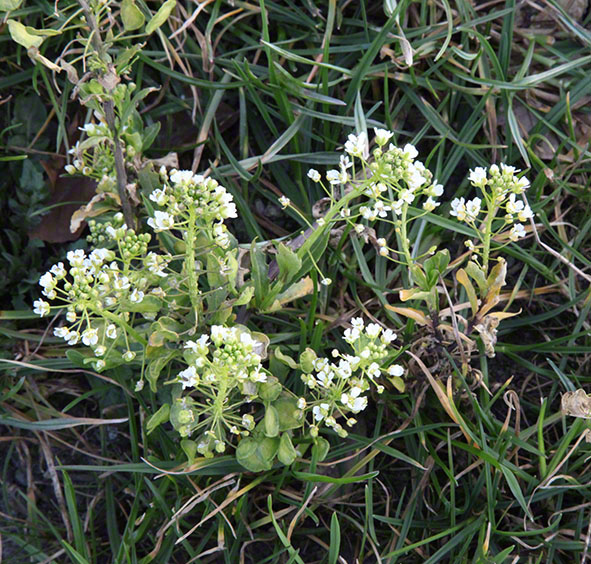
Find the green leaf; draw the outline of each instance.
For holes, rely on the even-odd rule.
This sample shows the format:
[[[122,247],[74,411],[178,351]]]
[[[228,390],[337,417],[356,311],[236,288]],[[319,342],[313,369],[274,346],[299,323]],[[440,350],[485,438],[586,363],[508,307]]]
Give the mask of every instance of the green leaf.
[[[273,402],[273,406],[277,410],[278,416],[279,429],[281,432],[301,427],[303,423],[302,417],[299,417],[301,413],[297,406],[297,400],[286,394],[281,396]]]
[[[270,405],[265,408],[265,415],[263,421],[265,432],[266,437],[277,437],[279,434],[279,417],[276,408]]]
[[[294,471],[293,473],[296,478],[303,481],[317,482],[332,483],[341,485],[363,481],[371,479],[379,475],[379,471],[375,471],[360,475],[340,478],[319,474]]]
[[[123,0],[121,7],[121,17],[125,31],[131,31],[136,30],[142,27],[145,21],[145,17],[141,10],[136,6],[133,0]]]
[[[279,347],[276,347],[273,352],[274,356],[281,362],[293,369],[297,369],[298,365],[290,356],[284,355]]]
[[[157,392],[157,381],[162,370],[169,362],[177,356],[177,352],[174,350],[162,350],[162,353],[155,358],[152,357],[148,365],[146,376],[150,386],[150,390],[155,393]]]
[[[277,246],[277,261],[280,273],[280,279],[286,283],[290,282],[300,269],[302,265],[302,261],[296,253],[295,253],[285,245],[280,242]]]
[[[325,439],[321,437],[317,437],[315,443],[312,449],[313,455],[318,461],[322,462],[326,457],[330,448],[330,443]]]
[[[148,435],[152,433],[159,425],[165,423],[169,421],[170,411],[170,404],[163,404],[148,420],[146,423],[146,430]]]
[[[330,543],[328,559],[328,564],[336,564],[338,560],[340,549],[341,539],[340,526],[338,518],[336,513],[337,512],[333,513],[331,518],[330,535]]]
[[[443,274],[449,264],[450,260],[450,254],[448,249],[444,249],[439,251],[433,256],[428,259],[424,262],[423,266],[428,278],[430,279],[434,276],[436,281],[439,274]]]
[[[28,49],[32,47],[40,47],[44,40],[43,37],[30,33],[29,28],[17,21],[9,18],[7,21],[11,38],[17,43]]]
[[[288,433],[283,433],[280,438],[279,447],[277,453],[277,457],[280,462],[286,466],[291,465],[295,460],[297,456],[297,453],[293,445],[290,437]]]
[[[236,306],[245,305],[249,304],[252,299],[254,295],[254,288],[251,284],[247,286],[244,286],[241,290],[240,294],[236,300],[235,300],[233,305]]]
[[[258,392],[261,399],[266,402],[270,402],[276,400],[280,395],[282,390],[282,386],[278,379],[272,376],[268,376],[266,382],[261,382],[259,385]]]
[[[8,12],[11,11],[16,10],[22,5],[23,1],[24,0],[0,0],[0,11]]]
[[[318,358],[316,353],[312,348],[307,347],[305,351],[300,355],[300,365],[301,369],[304,373],[309,374],[314,370],[314,361]]]
[[[487,284],[485,275],[483,272],[481,267],[473,261],[469,261],[467,264],[465,269],[468,275],[477,283],[481,296],[485,296],[487,289]]]
[[[163,25],[170,15],[174,9],[176,5],[176,0],[167,0],[159,9],[156,13],[150,20],[146,26],[145,30],[146,34],[151,34]]]
[[[194,461],[197,451],[197,444],[195,441],[188,439],[181,440],[181,447],[186,455],[188,460],[190,464]]]
[[[248,437],[241,440],[236,450],[236,460],[245,468],[253,472],[258,472],[271,469],[273,460],[277,452],[279,445],[279,439],[266,437],[258,439],[252,437]]]

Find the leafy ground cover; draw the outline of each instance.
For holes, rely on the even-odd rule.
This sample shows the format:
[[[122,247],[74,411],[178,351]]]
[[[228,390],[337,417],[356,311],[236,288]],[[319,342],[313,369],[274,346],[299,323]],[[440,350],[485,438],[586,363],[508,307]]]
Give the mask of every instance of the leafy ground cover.
[[[310,348],[328,355],[353,317],[376,318],[397,330],[407,369],[404,392],[390,385],[374,396],[345,440],[326,428],[321,434],[332,445],[326,459],[307,453],[291,464],[256,473],[245,470],[230,453],[186,464],[174,434],[166,427],[147,438],[146,425],[156,400],[135,391],[133,368],[125,365],[100,373],[80,366],[31,308],[39,294],[38,278],[69,251],[87,248],[84,227],[70,234],[70,215],[94,196],[95,184],[63,173],[69,154],[93,113],[73,95],[77,86],[12,41],[8,24],[2,26],[1,100],[3,163],[1,202],[2,295],[0,416],[1,548],[7,562],[528,562],[568,563],[587,560],[591,542],[586,397],[561,413],[561,395],[586,387],[589,381],[589,229],[589,180],[590,12],[575,3],[455,2],[247,2],[217,0],[178,5],[154,35],[123,38],[119,49],[140,45],[128,75],[139,88],[154,88],[138,107],[153,142],[144,152],[152,159],[178,158],[178,169],[211,170],[233,195],[239,214],[229,227],[240,244],[276,240],[308,229],[325,194],[307,171],[335,167],[348,134],[376,127],[391,130],[399,147],[412,143],[444,189],[439,215],[428,214],[413,223],[409,238],[416,256],[435,244],[459,257],[464,226],[448,219],[452,199],[476,196],[467,172],[499,162],[524,170],[531,183],[526,199],[537,216],[525,238],[504,248],[508,279],[500,298],[503,309],[521,314],[502,321],[492,359],[479,341],[475,369],[467,374],[457,359],[441,350],[425,356],[431,339],[418,323],[383,306],[397,305],[408,274],[341,233],[330,244],[317,265],[333,283],[285,305],[281,311],[247,318],[252,330],[265,331],[271,342],[296,354]],[[64,30],[44,40],[38,51],[53,64],[83,56],[73,41],[80,32],[78,5],[1,1],[8,18],[36,28]],[[115,35],[121,12],[125,4],[110,3]],[[455,279],[445,289],[468,301]],[[376,235],[392,240],[396,236],[386,227]],[[160,6],[137,2],[144,14]],[[291,205],[282,210],[280,198],[289,198]],[[432,360],[422,369],[416,357]]]

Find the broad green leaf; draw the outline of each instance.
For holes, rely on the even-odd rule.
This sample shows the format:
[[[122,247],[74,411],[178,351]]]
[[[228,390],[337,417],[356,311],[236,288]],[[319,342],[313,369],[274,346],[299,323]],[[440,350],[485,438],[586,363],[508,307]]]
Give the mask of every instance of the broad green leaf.
[[[269,470],[272,466],[273,460],[277,452],[279,445],[279,438],[266,438],[257,439],[252,437],[248,437],[241,440],[236,450],[236,459],[243,467],[253,472],[259,472],[265,470]]]
[[[27,49],[34,47],[38,48],[43,43],[44,39],[43,37],[30,33],[27,27],[17,21],[12,19],[7,20],[10,35],[15,42],[23,46]]]
[[[263,420],[265,432],[266,437],[277,437],[279,434],[279,417],[276,408],[270,405],[265,408],[265,415]]]
[[[300,356],[300,364],[301,368],[304,373],[309,374],[314,370],[314,362],[317,358],[316,352],[312,349],[308,347]]]
[[[277,246],[277,261],[280,272],[280,278],[286,283],[290,282],[293,277],[300,269],[302,265],[302,262],[298,255],[281,242]]]
[[[281,351],[279,347],[276,347],[273,352],[276,358],[280,361],[288,366],[293,369],[297,369],[298,365],[290,356],[284,355]]]
[[[163,404],[148,420],[146,423],[146,429],[148,435],[153,431],[161,424],[166,422],[169,420],[170,410],[170,404]]]
[[[197,453],[197,444],[195,441],[188,439],[184,439],[180,441],[181,447],[186,455],[188,460],[191,465],[194,460]]]
[[[261,399],[266,402],[270,402],[276,400],[279,396],[282,390],[282,386],[278,379],[272,376],[268,376],[267,381],[259,384],[258,392]]]
[[[303,423],[301,411],[298,408],[296,399],[286,394],[281,396],[271,404],[277,409],[279,428],[281,432],[301,427]]]
[[[280,438],[279,448],[277,452],[277,457],[280,462],[287,466],[291,465],[297,457],[297,453],[293,445],[290,437],[288,433],[283,433]]]
[[[141,10],[136,6],[133,0],[123,0],[121,7],[121,18],[126,31],[131,31],[136,30],[142,27],[145,21],[145,17]]]
[[[146,34],[151,34],[164,24],[174,9],[176,5],[176,0],[167,0],[159,9],[150,20],[146,26],[145,30]]]
[[[0,0],[0,11],[7,12],[11,11],[16,10],[22,5],[23,1],[24,0]]]

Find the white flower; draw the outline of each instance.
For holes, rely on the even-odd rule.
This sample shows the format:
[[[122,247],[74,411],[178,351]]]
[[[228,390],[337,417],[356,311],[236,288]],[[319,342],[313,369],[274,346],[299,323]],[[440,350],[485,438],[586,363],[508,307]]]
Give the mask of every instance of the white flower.
[[[400,199],[393,202],[393,204],[392,209],[396,215],[401,215],[404,202],[404,201]]]
[[[513,214],[518,213],[522,211],[524,207],[524,202],[520,200],[516,200],[516,195],[513,193],[511,193],[508,200],[506,204],[506,210],[508,214]]]
[[[149,199],[153,201],[160,206],[165,206],[168,200],[168,196],[165,188],[163,189],[156,189],[150,194]]]
[[[93,346],[97,344],[98,340],[98,330],[94,328],[87,328],[82,334],[82,342],[87,346]]]
[[[386,205],[380,200],[379,200],[375,202],[374,210],[373,214],[383,218],[387,217],[387,212],[392,210],[390,206]]]
[[[76,173],[76,169],[73,165],[69,164],[68,164],[64,166],[65,170],[68,174],[72,175]],[[70,149],[69,153],[71,151]]]
[[[306,408],[307,403],[305,399],[306,398],[300,397],[297,402],[297,405],[298,409],[303,410]]]
[[[397,336],[393,331],[392,329],[385,329],[382,334],[380,339],[383,344],[389,344],[397,338]]]
[[[67,312],[66,317],[67,321],[71,323],[75,322],[77,318],[77,315],[75,311],[73,310],[71,310]]]
[[[380,377],[381,373],[379,365],[375,362],[374,362],[370,364],[370,365],[367,369],[367,374],[372,378],[376,378]]]
[[[153,228],[155,232],[159,232],[170,229],[174,227],[174,217],[169,213],[158,210],[154,212],[154,218],[148,218],[148,225]]]
[[[115,324],[109,324],[106,329],[105,333],[108,338],[112,339],[116,339],[117,337],[117,328]]]
[[[66,256],[68,261],[72,267],[82,267],[86,258],[85,252],[81,248],[73,251],[69,251]]]
[[[366,397],[356,397],[350,405],[351,410],[355,413],[358,413],[363,410],[367,407],[368,401]]]
[[[467,221],[474,221],[477,217],[480,212],[481,206],[481,198],[474,198],[473,200],[469,200],[466,204],[466,217]]]
[[[469,178],[470,182],[475,186],[482,187],[486,184],[487,180],[487,173],[485,168],[481,167],[476,167],[475,169],[470,171]]]
[[[401,199],[405,202],[409,204],[412,204],[415,198],[415,197],[414,193],[410,190],[406,189],[407,190],[402,190],[399,195]]]
[[[321,279],[320,283],[325,286],[329,286],[332,282],[332,281],[330,278],[326,277]]]
[[[466,212],[465,201],[463,197],[459,198],[455,198],[451,203],[451,208],[450,215],[455,216],[461,221],[465,220]]]
[[[180,382],[182,385],[183,390],[189,387],[196,387],[199,382],[199,377],[194,366],[189,366],[188,368],[180,372],[178,376],[181,380]]]
[[[333,169],[326,172],[326,177],[330,184],[333,185],[345,184],[349,179],[348,175],[346,171],[340,171]]]
[[[360,330],[357,328],[353,328],[351,329],[347,329],[344,331],[344,335],[343,337],[346,342],[350,344],[352,344],[359,339],[360,335]]]
[[[141,303],[144,297],[144,292],[139,290],[135,287],[129,298],[131,302],[136,303]]]
[[[431,212],[437,207],[441,204],[440,203],[436,201],[430,196],[429,196],[427,200],[423,203],[423,207],[426,211]]]
[[[170,179],[172,183],[177,184],[187,184],[191,183],[194,179],[194,175],[192,171],[188,170],[183,170],[181,171],[177,170],[173,170],[170,175]]]
[[[69,345],[74,345],[78,343],[80,338],[80,334],[76,331],[70,331],[65,338],[67,341]]]
[[[260,366],[250,373],[250,379],[254,382],[266,382],[267,380],[267,375],[262,371]]]
[[[353,135],[355,134],[350,134],[347,141],[344,146],[345,152],[354,157],[367,158],[369,150],[367,136],[365,132],[361,132],[358,136]]]
[[[46,316],[50,311],[50,304],[40,299],[39,300],[35,300],[33,304],[34,306],[34,312],[42,317]]]
[[[509,237],[512,241],[516,241],[520,238],[525,237],[526,233],[526,232],[523,225],[518,223],[513,226],[510,232]]]
[[[67,273],[62,262],[58,262],[57,264],[52,266],[50,270],[50,271],[58,280],[63,278],[65,277]]]
[[[377,338],[380,333],[382,329],[381,326],[375,323],[369,323],[366,328],[366,332],[367,336],[373,339]]]
[[[41,276],[39,280],[39,285],[46,289],[51,289],[55,287],[56,283],[51,273],[52,272],[47,272]]]
[[[99,357],[104,355],[106,351],[106,347],[103,345],[98,345],[94,350],[95,355]]]
[[[388,369],[388,375],[396,377],[400,377],[404,375],[404,370],[402,366],[397,364],[393,364],[395,365],[391,365]]]
[[[520,177],[522,178],[517,179],[515,183],[513,185],[512,189],[515,193],[520,194],[522,193],[529,188],[530,184],[529,180],[524,177]]]
[[[525,207],[518,213],[518,217],[519,221],[525,222],[527,220],[531,218],[533,218],[534,215],[529,205],[525,205]]]
[[[362,318],[361,317],[351,318],[350,322],[353,328],[354,328],[360,331],[363,330],[364,326],[364,322]]]
[[[321,180],[321,176],[319,172],[317,170],[313,169],[309,169],[307,175],[312,181],[317,183]]]
[[[375,140],[378,146],[382,147],[388,142],[393,135],[393,132],[383,129],[378,128],[374,128]]]
[[[284,209],[290,205],[291,201],[290,199],[284,196],[281,196],[279,199],[279,203],[280,203],[283,209]]]
[[[418,152],[414,145],[410,144],[406,144],[402,150],[404,155],[405,156],[411,159],[414,159],[418,156]]]
[[[353,162],[351,161],[347,155],[341,155],[340,157],[340,161],[339,161],[341,172],[345,171],[353,166]]]
[[[328,415],[328,410],[330,409],[330,405],[326,403],[321,403],[318,407],[318,405],[314,406],[312,411],[315,419],[316,421],[320,421],[325,417]]]
[[[70,330],[66,327],[57,327],[55,328],[54,329],[54,335],[57,337],[62,338],[66,338]]]
[[[415,191],[425,184],[427,181],[423,173],[423,168],[422,163],[417,162],[408,166],[407,171],[407,175],[404,177],[409,187],[413,191]]]
[[[426,192],[427,195],[433,197],[438,197],[442,195],[444,190],[442,184],[438,184],[436,179],[434,180],[432,185],[430,186]]]

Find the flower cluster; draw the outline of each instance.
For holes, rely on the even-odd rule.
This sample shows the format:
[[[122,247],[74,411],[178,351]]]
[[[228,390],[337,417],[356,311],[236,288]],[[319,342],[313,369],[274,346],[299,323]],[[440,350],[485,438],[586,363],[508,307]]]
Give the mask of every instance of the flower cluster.
[[[150,200],[162,209],[154,211],[153,217],[148,219],[148,224],[157,232],[173,229],[191,228],[191,224],[196,224],[222,248],[227,248],[230,244],[230,236],[224,223],[225,219],[237,217],[236,207],[231,194],[213,178],[207,178],[202,175],[196,175],[189,171],[172,170],[169,175],[163,167],[160,171],[161,178],[164,182],[162,188],[155,189],[149,196]]]
[[[350,428],[357,422],[349,413],[357,414],[367,408],[368,400],[365,394],[373,383],[378,394],[384,392],[384,386],[381,382],[383,373],[396,378],[402,376],[404,371],[400,365],[385,362],[391,355],[390,345],[396,338],[396,334],[390,329],[384,329],[376,323],[370,323],[366,326],[362,318],[353,318],[351,322],[352,327],[344,330],[343,340],[353,348],[353,354],[344,354],[336,349],[332,351],[333,362],[323,357],[312,358],[310,370],[301,375],[302,380],[315,398],[314,402],[307,402],[305,398],[299,398],[298,408],[311,410],[314,421],[311,431],[312,435],[316,435],[321,424],[331,428],[342,437],[347,436],[347,432],[337,420],[341,416]]]
[[[239,415],[236,409],[237,403],[243,401],[250,402],[257,398],[259,384],[267,382],[268,375],[262,365],[263,359],[266,355],[266,343],[263,338],[259,339],[243,326],[226,327],[214,324],[210,329],[210,333],[201,335],[198,339],[186,341],[184,345],[184,359],[188,366],[177,374],[171,383],[180,384],[183,391],[188,390],[188,394],[178,400],[185,408],[170,420],[182,437],[188,437],[197,431],[201,432],[197,448],[198,452],[205,456],[211,456],[213,451],[221,452],[225,451],[227,434],[233,435],[248,436],[254,428],[254,418],[249,414]],[[193,392],[200,400],[194,399]]]
[[[118,253],[106,247],[96,248],[88,254],[82,249],[67,252],[67,265],[60,261],[39,279],[43,295],[50,300],[60,300],[60,308],[66,305],[66,325],[54,328],[54,335],[64,339],[70,346],[81,342],[92,349],[97,359],[94,363],[94,369],[101,370],[106,366],[104,357],[120,344],[116,339],[121,335],[123,339],[123,352],[118,352],[126,362],[133,360],[136,355],[129,346],[127,333],[130,311],[138,311],[147,319],[153,319],[160,307],[156,292],[150,290],[152,280],[165,276],[164,270],[169,258],[146,252],[150,234],[137,234],[123,224],[117,227],[109,224],[104,232],[108,237],[105,242],[117,246]],[[41,299],[34,302],[34,312],[42,316],[49,315],[52,305]],[[151,304],[143,304],[149,291],[153,295]],[[139,259],[139,266],[131,269],[131,260]]]
[[[511,166],[501,164],[500,166],[492,165],[487,172],[486,168],[478,167],[470,172],[469,179],[472,185],[480,189],[483,199],[478,197],[467,201],[462,197],[452,200],[450,214],[459,220],[475,226],[481,214],[487,214],[491,221],[499,209],[504,211],[504,224],[495,232],[498,233],[508,226],[512,225],[509,235],[510,241],[516,241],[520,238],[525,236],[525,229],[522,223],[533,217],[533,213],[530,207],[517,197],[525,192],[529,185],[529,181],[524,177],[517,177],[518,170]]]

